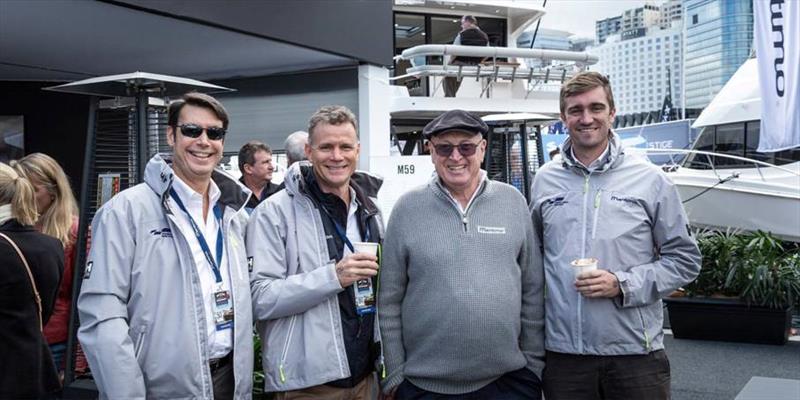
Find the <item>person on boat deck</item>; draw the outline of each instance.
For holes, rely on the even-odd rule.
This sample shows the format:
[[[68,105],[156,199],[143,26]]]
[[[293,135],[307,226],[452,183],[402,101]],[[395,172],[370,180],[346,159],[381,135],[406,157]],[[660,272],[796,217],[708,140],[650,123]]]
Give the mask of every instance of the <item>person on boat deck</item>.
[[[526,200],[514,186],[489,179],[480,166],[485,155],[487,126],[479,117],[461,110],[452,110],[434,119],[423,130],[436,172],[429,183],[405,194],[397,202],[387,228],[380,278],[379,316],[387,376],[382,383],[384,392],[400,399],[468,398],[473,399],[541,399],[541,372],[544,366],[544,279],[540,249],[529,220]]]
[[[252,316],[247,265],[243,236],[247,218],[245,205],[251,192],[225,172],[216,168],[222,156],[224,140],[229,118],[221,103],[209,95],[188,93],[168,106],[167,140],[173,154],[157,154],[145,165],[144,182],[120,192],[101,207],[92,221],[92,246],[85,268],[78,304],[81,325],[78,333],[102,399],[242,399],[251,397],[253,362]]]
[[[262,341],[265,388],[266,392],[278,392],[275,399],[371,399],[376,387],[375,364],[379,348],[373,296],[372,307],[364,307],[356,299],[356,282],[360,290],[378,274],[377,255],[354,252],[356,242],[380,242],[383,235],[383,223],[375,200],[382,181],[378,178],[356,169],[360,147],[358,138],[356,117],[344,106],[324,106],[310,117],[305,154],[309,160],[293,163],[286,172],[285,188],[256,207],[248,224],[246,245],[251,266],[251,289],[257,328]]]
[[[693,280],[699,272],[701,258],[676,189],[661,169],[641,158],[627,155],[618,136],[610,130],[616,112],[608,78],[594,72],[581,72],[563,84],[560,96],[561,118],[569,130],[569,136],[561,147],[561,160],[547,163],[536,174],[532,188],[531,216],[537,237],[542,243],[547,287],[545,337],[547,367],[544,372],[545,397],[549,400],[571,399],[668,399],[670,395],[670,368],[663,346],[661,298]],[[571,262],[583,258],[597,259],[597,269],[575,276]]]
[[[258,141],[250,141],[241,147],[238,154],[238,164],[241,175],[240,182],[249,188],[253,194],[247,203],[246,208],[249,214],[261,202],[281,189],[278,185],[271,183],[272,176],[274,171],[272,155],[272,149],[267,145]]]
[[[461,18],[461,30],[454,40],[453,45],[474,46],[488,46],[489,42],[488,35],[479,28],[476,17],[470,15],[466,15]],[[455,96],[462,82],[456,77],[445,77],[443,81],[443,88],[445,93],[445,97],[455,97]],[[485,58],[479,57],[475,57],[453,56],[448,64],[453,65],[477,65]]]

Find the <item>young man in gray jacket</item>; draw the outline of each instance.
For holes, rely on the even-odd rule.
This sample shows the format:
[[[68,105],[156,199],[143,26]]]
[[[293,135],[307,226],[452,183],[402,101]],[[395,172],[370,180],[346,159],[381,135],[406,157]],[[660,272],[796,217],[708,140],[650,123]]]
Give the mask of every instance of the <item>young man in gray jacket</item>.
[[[487,179],[486,172],[480,169],[486,147],[482,134],[488,133],[488,127],[480,118],[459,109],[440,115],[423,129],[437,173],[427,185],[410,191],[398,200],[388,224],[381,270],[378,305],[387,376],[383,382],[383,391],[399,399],[437,399],[444,395],[456,395],[473,399],[541,399],[541,375],[543,367],[544,282],[541,257],[523,195],[512,186]]]
[[[359,150],[356,120],[352,112],[343,106],[325,106],[310,118],[308,143],[304,146],[308,160],[292,164],[287,171],[285,188],[255,208],[247,227],[247,252],[252,265],[251,286],[257,329],[261,337],[266,392],[279,392],[275,399],[370,399],[375,387],[375,366],[378,350],[373,296],[370,307],[362,307],[355,297],[369,284],[377,291],[373,279],[378,269],[376,254],[354,253],[356,242],[380,242],[383,235],[383,225],[375,200],[382,180],[356,169]]]
[[[560,116],[569,130],[569,137],[561,147],[561,160],[548,163],[536,174],[532,189],[531,213],[536,233],[542,244],[547,288],[546,315],[547,368],[544,373],[545,396],[548,400],[573,399],[667,399],[670,395],[670,368],[663,346],[661,298],[695,278],[700,268],[700,253],[690,231],[681,201],[673,184],[659,168],[642,158],[626,154],[618,137],[611,130],[615,111],[610,82],[596,71],[577,74],[561,88]],[[575,274],[571,261],[594,257],[598,266],[596,270]]]
[[[154,156],[146,166],[144,182],[117,194],[99,209],[93,220],[91,250],[86,267],[78,303],[81,325],[78,334],[102,399],[246,399],[251,397],[253,358],[251,302],[243,237],[247,216],[244,207],[251,192],[227,174],[215,168],[221,158],[228,117],[222,105],[215,99],[204,94],[190,93],[169,105],[167,138],[174,154]]]

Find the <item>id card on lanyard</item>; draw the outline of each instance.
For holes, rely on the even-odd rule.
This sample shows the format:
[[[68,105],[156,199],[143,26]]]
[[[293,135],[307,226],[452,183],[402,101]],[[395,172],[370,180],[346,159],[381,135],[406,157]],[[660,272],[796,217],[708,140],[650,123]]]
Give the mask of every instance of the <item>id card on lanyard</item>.
[[[230,291],[224,289],[220,264],[222,260],[223,252],[222,212],[216,203],[213,207],[214,215],[218,225],[217,239],[216,244],[216,260],[212,254],[209,246],[202,232],[178,196],[174,189],[170,189],[170,194],[173,199],[181,210],[186,214],[195,235],[207,261],[211,267],[215,277],[216,289],[212,292],[213,304],[213,313],[216,330],[219,331],[232,328],[234,319],[233,304],[231,297]]]
[[[375,301],[375,296],[371,279],[360,279],[352,286],[353,288],[356,306],[356,311],[358,315],[364,315],[376,312]],[[332,216],[327,209],[321,207],[329,218],[334,223],[334,228],[337,234],[352,253],[356,253],[354,246],[346,235],[344,230]],[[368,241],[370,236],[368,227],[364,238]]]

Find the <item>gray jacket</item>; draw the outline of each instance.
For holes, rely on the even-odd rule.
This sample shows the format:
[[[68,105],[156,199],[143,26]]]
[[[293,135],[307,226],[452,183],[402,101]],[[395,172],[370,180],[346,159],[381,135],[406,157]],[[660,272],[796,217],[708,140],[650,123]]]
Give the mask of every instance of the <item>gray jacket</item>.
[[[546,281],[546,350],[575,354],[608,355],[645,354],[662,348],[662,298],[677,288],[692,281],[700,270],[700,253],[690,231],[681,201],[673,184],[658,167],[637,156],[626,155],[617,136],[613,134],[607,154],[598,169],[590,172],[571,158],[571,142],[568,138],[562,149],[562,162],[549,162],[537,173],[532,188],[533,199],[530,206],[535,230],[542,240]],[[614,299],[586,299],[574,287],[575,278],[570,262],[581,257],[596,257],[599,261],[598,267],[614,273],[619,280],[622,295]]]
[[[117,194],[97,212],[92,224],[92,245],[78,302],[80,321],[79,338],[90,364],[102,398],[117,399],[213,399],[213,390],[207,355],[206,323],[198,274],[187,242],[197,238],[184,236],[177,227],[174,211],[167,202],[174,174],[165,156],[155,155],[146,166],[145,182]],[[243,237],[247,216],[244,207],[250,192],[224,172],[215,171],[212,177],[222,193],[219,202],[223,209],[224,252],[229,261],[234,312],[234,352],[235,398],[251,398],[253,364],[252,313]]]
[[[269,392],[284,391],[310,387],[348,377],[350,372],[344,344],[337,294],[343,290],[335,273],[335,255],[329,254],[321,215],[314,203],[305,193],[301,167],[311,165],[306,161],[293,164],[288,170],[284,181],[285,189],[270,197],[254,209],[247,227],[246,244],[249,259],[252,265],[251,284],[254,317],[262,342],[262,361],[265,377],[265,390]],[[380,230],[383,225],[378,214]],[[376,342],[379,337],[376,324]]]

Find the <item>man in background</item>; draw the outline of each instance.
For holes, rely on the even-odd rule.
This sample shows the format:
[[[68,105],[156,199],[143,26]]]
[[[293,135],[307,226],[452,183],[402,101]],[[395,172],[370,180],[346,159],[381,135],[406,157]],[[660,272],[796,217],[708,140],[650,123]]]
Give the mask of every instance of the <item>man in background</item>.
[[[487,46],[489,43],[489,38],[478,26],[476,18],[470,15],[464,15],[461,20],[461,31],[454,40],[453,45],[472,46]],[[461,80],[456,77],[445,77],[443,81],[443,88],[445,93],[445,97],[455,97],[456,93],[461,85]],[[478,65],[484,58],[480,57],[471,57],[455,56],[450,60],[449,64],[454,65]]]
[[[285,141],[284,146],[287,157],[287,168],[296,162],[301,161],[306,159],[305,150],[305,146],[308,142],[308,133],[304,131],[296,131],[288,136]]]
[[[271,148],[267,145],[258,141],[250,141],[241,147],[238,156],[238,163],[240,171],[242,175],[240,181],[251,190],[253,194],[247,203],[246,208],[249,213],[262,201],[270,196],[280,190],[279,186],[271,183],[272,176],[274,171]]]

